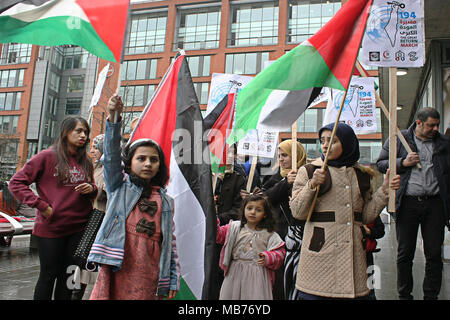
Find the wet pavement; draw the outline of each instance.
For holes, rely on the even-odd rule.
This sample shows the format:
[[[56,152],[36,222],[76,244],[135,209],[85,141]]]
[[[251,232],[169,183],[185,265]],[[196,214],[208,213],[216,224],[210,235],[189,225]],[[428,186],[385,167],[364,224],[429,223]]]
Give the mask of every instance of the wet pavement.
[[[36,249],[30,249],[30,235],[15,236],[10,247],[0,247],[0,300],[29,300],[33,299],[34,287],[37,281],[39,274],[39,263],[38,254]],[[378,246],[382,250],[374,255],[375,264],[379,269],[381,275],[379,285],[376,284],[376,295],[379,300],[398,300],[396,289],[396,252],[395,225],[393,221],[389,224],[385,224],[385,236],[378,240]],[[422,240],[419,233],[416,252],[413,268],[414,284],[413,295],[415,299],[423,299],[422,286],[425,263],[422,246]],[[443,281],[439,299],[444,300],[450,300],[450,261],[444,261]],[[83,299],[88,299],[93,285],[89,284],[85,293]]]

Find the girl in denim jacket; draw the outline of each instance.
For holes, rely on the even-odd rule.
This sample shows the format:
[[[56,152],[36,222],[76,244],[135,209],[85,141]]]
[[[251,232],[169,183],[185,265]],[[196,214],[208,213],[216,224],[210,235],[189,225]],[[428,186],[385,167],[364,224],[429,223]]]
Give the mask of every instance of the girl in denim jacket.
[[[142,300],[159,299],[164,296],[174,298],[179,289],[179,267],[174,232],[172,201],[165,193],[164,187],[168,179],[168,172],[164,159],[164,155],[159,145],[151,139],[140,139],[126,145],[121,156],[120,137],[121,121],[113,122],[115,111],[119,117],[124,105],[119,96],[113,96],[108,103],[109,117],[106,124],[104,150],[104,177],[108,200],[105,218],[94,242],[88,260],[88,264],[101,264],[98,280],[93,289],[90,299],[113,299]],[[122,172],[122,161],[125,167]]]
[[[275,224],[269,202],[260,189],[255,188],[254,192],[249,194],[242,193],[244,199],[240,211],[241,221],[232,221],[224,226],[220,226],[219,219],[217,226],[217,237],[216,242],[223,245],[219,263],[224,272],[225,277],[220,292],[220,300],[273,300],[272,288],[274,281],[274,271],[282,266],[285,254],[285,244],[274,230]]]

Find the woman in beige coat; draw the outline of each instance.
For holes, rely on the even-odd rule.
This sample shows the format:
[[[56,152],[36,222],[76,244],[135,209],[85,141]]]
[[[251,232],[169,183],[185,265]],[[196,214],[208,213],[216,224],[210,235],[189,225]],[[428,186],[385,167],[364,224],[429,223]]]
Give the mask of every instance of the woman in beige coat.
[[[336,135],[331,149],[329,145],[334,122],[318,130],[323,156],[315,160],[310,165],[306,165],[299,170],[293,188],[290,204],[292,213],[295,218],[301,220],[306,220],[317,188],[320,184],[319,195],[311,219],[306,223],[297,274],[296,287],[299,291],[296,298],[309,300],[337,298],[366,298],[370,291],[367,284],[366,260],[365,253],[362,243],[363,237],[360,227],[373,221],[387,204],[389,188],[398,189],[399,185],[399,176],[395,177],[389,186],[388,174],[381,187],[374,193],[371,184],[373,172],[359,164],[359,145],[357,137],[351,127],[342,123],[338,124]],[[329,151],[328,167],[325,171],[321,169],[324,157]]]

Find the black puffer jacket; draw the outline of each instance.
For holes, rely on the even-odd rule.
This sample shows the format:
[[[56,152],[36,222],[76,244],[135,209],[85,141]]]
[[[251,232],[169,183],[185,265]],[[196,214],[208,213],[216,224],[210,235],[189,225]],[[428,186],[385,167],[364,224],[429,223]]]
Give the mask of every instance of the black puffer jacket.
[[[289,204],[289,198],[292,193],[292,185],[287,182],[287,178],[282,178],[279,171],[271,177],[263,184],[262,189],[268,198],[273,208],[276,221],[276,230],[282,239],[285,239],[289,225],[304,225],[304,221],[296,220],[292,215]]]
[[[450,213],[450,139],[447,137],[437,133],[433,139],[434,147],[434,151],[432,157],[434,175],[438,179],[439,193],[444,205],[446,221],[447,226],[449,227]],[[396,212],[395,219],[398,219],[398,214],[402,199],[405,194],[407,185],[411,174],[412,167],[403,167],[401,164],[406,157],[408,153],[401,143],[399,139],[397,139],[397,172],[400,176],[401,179],[400,186],[396,193]],[[389,139],[387,139],[384,145],[377,161],[378,170],[385,174],[389,166]],[[414,140],[414,131],[416,127],[416,123],[414,123],[406,130],[402,130],[402,133],[411,148],[413,152],[417,152],[417,147]]]
[[[222,180],[217,178],[217,184],[215,190],[215,195],[218,196],[216,203],[220,225],[225,225],[231,220],[239,220],[239,211],[242,201],[240,194],[240,190],[245,190],[246,186],[246,178],[237,172],[235,171],[232,173],[226,172]]]

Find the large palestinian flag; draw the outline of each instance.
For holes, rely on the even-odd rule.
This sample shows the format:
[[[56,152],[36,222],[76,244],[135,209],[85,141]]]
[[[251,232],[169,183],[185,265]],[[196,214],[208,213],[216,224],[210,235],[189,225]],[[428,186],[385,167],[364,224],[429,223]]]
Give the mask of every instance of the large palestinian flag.
[[[347,89],[364,31],[372,0],[349,0],[316,34],[275,61],[262,71],[241,90],[237,97],[235,124],[228,140],[229,144],[240,140],[249,130],[257,127],[280,130],[289,129],[292,125],[318,95],[323,87],[328,87],[343,90]]]
[[[6,0],[0,4],[0,43],[8,43],[13,42],[48,46],[71,45],[78,45],[95,55],[108,61],[119,62],[121,58],[122,49],[128,16],[129,0],[103,0],[99,1],[87,0],[40,0],[16,1]]]
[[[185,55],[181,53],[173,61],[150,101],[142,113],[136,127],[131,136],[129,143],[140,138],[150,138],[156,141],[162,148],[166,157],[167,165],[170,170],[170,178],[168,186],[168,194],[175,200],[175,229],[176,241],[181,271],[181,289],[177,296],[178,299],[210,299],[218,289],[217,282],[218,268],[215,264],[218,259],[216,251],[216,216],[213,198],[211,169],[209,159],[209,150],[207,141],[203,141],[204,126],[202,117]]]
[[[205,117],[204,122],[205,130],[209,130],[207,135],[211,154],[211,164],[212,172],[216,173],[224,171],[228,149],[228,145],[226,143],[226,139],[231,131],[234,118],[234,111],[235,93],[229,93],[223,97],[223,98],[211,112]]]

